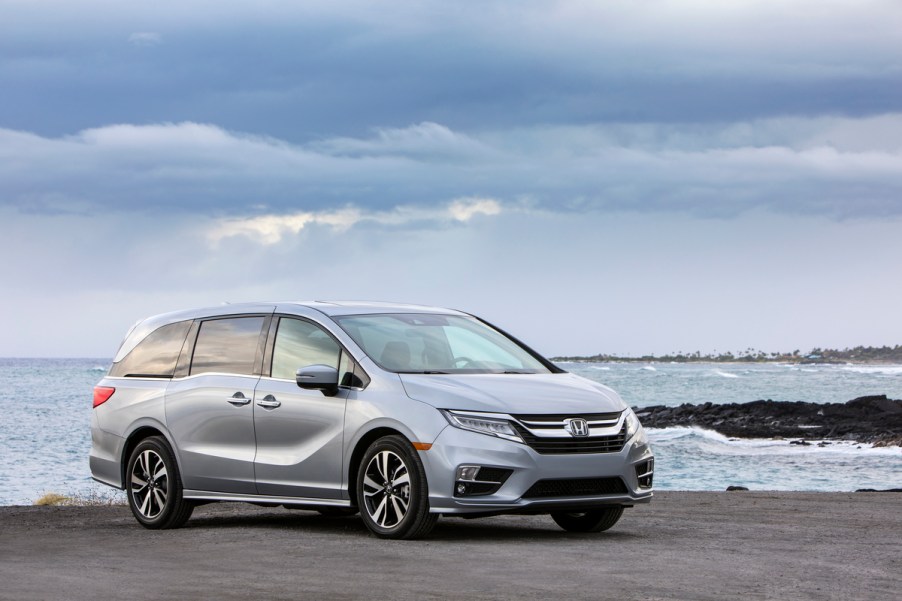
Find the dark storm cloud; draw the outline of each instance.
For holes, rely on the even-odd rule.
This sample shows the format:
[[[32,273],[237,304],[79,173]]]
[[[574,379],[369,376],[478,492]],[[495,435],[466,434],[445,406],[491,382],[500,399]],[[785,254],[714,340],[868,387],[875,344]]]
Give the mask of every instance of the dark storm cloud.
[[[867,115],[899,111],[902,75],[897,34],[902,26],[900,4],[888,1],[833,3],[828,11],[821,2],[563,2],[461,2],[267,3],[266,8],[225,6],[210,2],[136,4],[93,0],[80,2],[3,2],[12,18],[0,22],[1,127],[58,136],[113,123],[203,122],[298,142],[334,135],[361,135],[374,126],[400,127],[426,120],[456,129],[473,130],[540,124],[579,124],[599,122],[714,122],[816,114]]]

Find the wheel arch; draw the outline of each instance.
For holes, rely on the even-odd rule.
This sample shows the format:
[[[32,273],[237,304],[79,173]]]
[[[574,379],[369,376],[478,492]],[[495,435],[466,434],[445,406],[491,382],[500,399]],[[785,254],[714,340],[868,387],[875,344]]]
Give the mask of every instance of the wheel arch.
[[[180,472],[181,472],[181,464],[178,452],[170,434],[164,426],[155,420],[141,420],[133,425],[125,438],[120,459],[120,477],[124,489],[127,477],[126,473],[128,460],[135,447],[142,441],[150,437],[159,436],[165,439],[171,450]]]
[[[346,489],[349,495],[351,502],[356,506],[358,503],[356,492],[357,475],[362,458],[372,443],[385,436],[398,435],[411,442],[410,436],[399,429],[388,425],[380,425],[361,435],[355,444],[349,460],[347,471]]]

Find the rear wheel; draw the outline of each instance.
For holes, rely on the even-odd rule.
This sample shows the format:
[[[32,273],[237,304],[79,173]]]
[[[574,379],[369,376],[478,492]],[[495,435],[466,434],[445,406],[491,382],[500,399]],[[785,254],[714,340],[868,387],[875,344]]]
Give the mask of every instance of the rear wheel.
[[[381,538],[398,539],[412,539],[426,536],[435,525],[439,515],[429,513],[428,490],[425,472],[421,462],[411,444],[402,436],[393,435],[378,439],[369,447],[361,462],[357,479],[358,506],[363,520],[372,533]]]
[[[623,506],[617,505],[584,512],[559,512],[551,513],[552,519],[563,529],[570,532],[599,532],[607,530],[617,523],[623,512]]]
[[[126,491],[130,507],[137,521],[143,526],[150,529],[164,529],[181,527],[190,518],[195,505],[182,497],[183,490],[179,472],[172,452],[164,437],[150,437],[139,443],[130,455],[126,472]]]

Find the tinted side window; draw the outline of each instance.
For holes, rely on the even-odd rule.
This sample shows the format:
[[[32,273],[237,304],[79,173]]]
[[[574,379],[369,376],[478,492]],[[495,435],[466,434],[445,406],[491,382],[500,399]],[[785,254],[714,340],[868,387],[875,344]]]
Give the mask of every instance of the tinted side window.
[[[277,378],[294,380],[297,369],[308,365],[321,364],[337,368],[339,359],[340,347],[329,334],[315,324],[297,319],[281,318],[279,324],[274,346],[271,376]]]
[[[178,357],[192,321],[184,321],[163,326],[154,331],[145,338],[120,361],[112,365],[109,376],[148,377],[172,377],[175,370]]]
[[[260,334],[265,318],[260,316],[210,320],[203,322],[200,327],[192,361],[191,370],[192,375],[209,372],[217,372],[252,375],[254,371]]]

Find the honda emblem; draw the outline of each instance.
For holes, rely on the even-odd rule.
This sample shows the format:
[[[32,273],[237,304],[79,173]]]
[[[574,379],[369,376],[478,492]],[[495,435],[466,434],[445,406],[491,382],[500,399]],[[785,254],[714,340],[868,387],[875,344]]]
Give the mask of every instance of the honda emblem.
[[[587,421],[581,418],[573,418],[565,420],[565,430],[574,437],[585,437],[589,435],[589,427]]]

